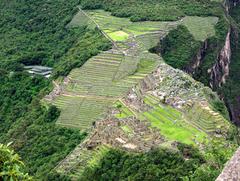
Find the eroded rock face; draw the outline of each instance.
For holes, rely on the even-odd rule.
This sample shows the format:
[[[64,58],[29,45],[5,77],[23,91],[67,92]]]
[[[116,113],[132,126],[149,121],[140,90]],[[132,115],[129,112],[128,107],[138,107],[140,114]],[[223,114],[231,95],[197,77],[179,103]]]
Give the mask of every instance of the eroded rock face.
[[[186,67],[184,71],[192,75],[194,74],[197,69],[198,69],[202,62],[204,57],[205,57],[206,52],[208,48],[208,40],[205,40],[203,43],[202,47],[201,47],[197,53],[193,58],[189,65]]]
[[[210,83],[210,87],[216,89],[220,87],[226,82],[226,78],[228,77],[229,73],[229,68],[231,57],[231,47],[230,34],[231,30],[229,28],[228,34],[227,34],[224,47],[222,49],[219,54],[216,62],[212,68],[207,71],[210,73],[211,80]]]

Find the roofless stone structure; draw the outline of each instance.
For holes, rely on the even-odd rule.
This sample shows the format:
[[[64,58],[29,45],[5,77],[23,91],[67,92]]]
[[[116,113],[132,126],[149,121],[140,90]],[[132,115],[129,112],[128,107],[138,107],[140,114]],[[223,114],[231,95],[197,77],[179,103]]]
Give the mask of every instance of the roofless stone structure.
[[[238,149],[231,159],[229,160],[225,166],[224,170],[222,172],[216,180],[217,181],[239,181],[240,179],[240,148],[238,148]]]

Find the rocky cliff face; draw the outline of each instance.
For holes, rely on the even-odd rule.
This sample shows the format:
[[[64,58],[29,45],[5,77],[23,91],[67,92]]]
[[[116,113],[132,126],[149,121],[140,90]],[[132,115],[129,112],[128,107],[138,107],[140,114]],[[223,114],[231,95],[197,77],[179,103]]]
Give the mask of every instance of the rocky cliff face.
[[[202,47],[201,47],[197,53],[193,58],[189,65],[186,67],[184,71],[188,73],[189,74],[194,75],[196,70],[198,69],[202,62],[206,54],[206,52],[208,48],[208,40],[205,40],[203,43]]]
[[[209,83],[211,88],[216,89],[220,88],[226,81],[227,76],[228,78],[229,72],[229,66],[231,58],[231,44],[230,37],[231,31],[229,28],[229,30],[226,37],[224,46],[221,50],[217,57],[216,62],[212,68],[208,69],[208,73],[209,73],[211,78]]]
[[[231,31],[230,28],[226,36],[224,45],[223,47],[216,58],[215,62],[212,67],[209,67],[208,72],[210,79],[209,85],[212,89],[216,90],[222,86],[226,81],[227,76],[228,78],[229,72],[229,66],[231,58],[231,41],[230,39]],[[209,46],[208,40],[205,40],[202,46],[192,60],[188,66],[186,67],[185,72],[190,73],[188,74],[194,75],[197,69],[200,67],[204,60],[207,50]]]

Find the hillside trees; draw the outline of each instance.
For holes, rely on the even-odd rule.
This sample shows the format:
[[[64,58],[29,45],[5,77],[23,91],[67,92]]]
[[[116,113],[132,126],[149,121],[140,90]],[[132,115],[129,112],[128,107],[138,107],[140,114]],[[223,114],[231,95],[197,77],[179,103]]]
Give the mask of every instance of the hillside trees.
[[[20,180],[24,181],[28,180],[32,180],[32,179],[28,174],[23,171],[24,169],[24,164],[21,160],[18,154],[14,153],[14,151],[8,147],[10,146],[8,145],[6,145],[0,144],[0,180],[9,180],[16,181]]]
[[[231,156],[237,147],[232,144],[227,144],[219,140],[211,140],[211,142],[207,143],[204,152],[200,152],[198,149],[191,146],[179,143],[177,144],[176,151],[168,148],[159,148],[151,150],[146,153],[134,153],[122,151],[117,149],[113,149],[100,161],[99,165],[92,168],[86,168],[81,180],[107,181],[114,180],[132,180],[137,181],[144,180],[155,181],[164,180],[168,181],[175,180],[207,180],[205,181],[215,180],[223,168],[224,164]]]
[[[221,13],[221,8],[218,3],[206,0],[200,0],[202,1],[194,0],[167,0],[169,1],[163,0],[134,0],[130,1],[120,0],[114,0],[110,1],[106,0],[81,0],[81,6],[85,9],[103,9],[111,12],[113,16],[125,17],[129,17],[133,21],[140,21],[151,20],[155,21],[159,20],[164,21],[171,21],[176,20],[186,15],[195,16],[208,16]]]
[[[55,1],[51,0],[32,0],[31,3],[26,0],[21,1],[13,0],[8,1],[4,0],[0,2],[1,13],[0,20],[0,103],[0,139],[2,143],[13,142],[11,146],[22,158],[26,166],[25,170],[35,177],[43,179],[52,176],[49,171],[53,169],[59,161],[65,157],[70,151],[84,139],[87,134],[80,130],[70,129],[58,126],[55,123],[60,112],[53,106],[48,107],[41,104],[41,100],[52,88],[51,79],[47,80],[40,76],[31,76],[23,70],[24,65],[45,65],[54,67],[54,72],[55,78],[61,75],[67,75],[69,71],[76,66],[80,66],[92,56],[103,50],[107,50],[110,46],[109,42],[100,34],[98,30],[90,30],[85,27],[79,28],[67,28],[66,26],[76,12],[76,7],[80,1],[72,0],[68,1],[62,0]]]
[[[201,42],[194,40],[194,38],[185,26],[181,25],[177,27],[177,29],[172,30],[161,42],[160,49],[161,52],[165,61],[170,65],[175,68],[182,69],[186,68],[194,57],[201,46]]]

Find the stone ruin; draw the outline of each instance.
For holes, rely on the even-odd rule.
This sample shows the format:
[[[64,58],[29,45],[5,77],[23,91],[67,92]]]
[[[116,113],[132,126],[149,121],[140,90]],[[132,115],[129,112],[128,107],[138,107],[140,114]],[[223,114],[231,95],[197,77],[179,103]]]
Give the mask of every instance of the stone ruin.
[[[49,101],[53,101],[56,97],[60,96],[64,91],[67,85],[71,83],[75,83],[68,77],[64,77],[63,81],[60,83],[58,83],[54,81],[53,80],[54,88],[49,94],[45,96],[45,99]]]
[[[112,147],[124,149],[124,150],[140,152],[147,151],[159,145],[164,142],[164,138],[160,134],[158,130],[149,128],[150,123],[138,120],[134,117],[130,117],[125,119],[109,118],[101,121],[97,121],[94,126],[94,128],[91,135],[86,143],[86,147],[91,150],[95,148],[100,145],[111,145]],[[127,133],[120,127],[127,126],[133,131],[131,133]]]

